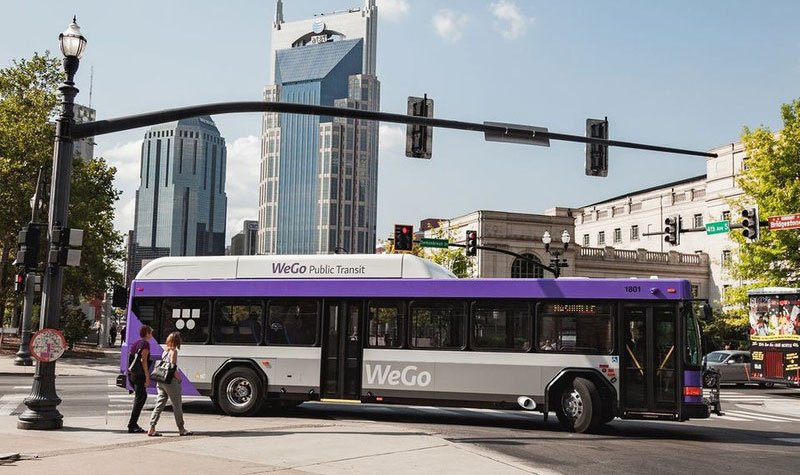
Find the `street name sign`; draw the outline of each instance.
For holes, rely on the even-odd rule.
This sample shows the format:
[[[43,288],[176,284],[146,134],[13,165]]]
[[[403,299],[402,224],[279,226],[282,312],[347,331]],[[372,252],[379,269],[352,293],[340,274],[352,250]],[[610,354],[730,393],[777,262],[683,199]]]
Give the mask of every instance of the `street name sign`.
[[[725,233],[729,233],[730,229],[730,225],[729,221],[725,220],[725,221],[712,222],[705,225],[707,235],[711,235]]]
[[[433,248],[448,248],[449,244],[449,240],[447,239],[423,238],[420,240],[420,244],[422,247]]]
[[[788,215],[770,216],[768,219],[769,226],[769,230],[791,229],[795,229],[800,228],[800,212],[795,214]]]

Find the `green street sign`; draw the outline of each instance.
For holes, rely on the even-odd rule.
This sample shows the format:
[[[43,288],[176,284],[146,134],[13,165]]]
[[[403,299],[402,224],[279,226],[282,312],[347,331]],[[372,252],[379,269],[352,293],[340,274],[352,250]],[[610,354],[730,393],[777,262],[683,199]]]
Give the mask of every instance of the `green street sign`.
[[[447,239],[423,238],[420,240],[420,244],[422,247],[435,248],[448,248],[449,244],[449,240]]]
[[[730,224],[728,220],[708,223],[705,226],[707,235],[712,235],[716,234],[729,233],[730,229]]]

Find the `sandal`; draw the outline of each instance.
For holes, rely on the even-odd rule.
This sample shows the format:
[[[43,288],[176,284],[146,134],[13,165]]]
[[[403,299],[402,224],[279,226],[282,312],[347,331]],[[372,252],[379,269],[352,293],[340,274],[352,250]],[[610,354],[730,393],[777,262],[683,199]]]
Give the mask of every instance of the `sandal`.
[[[185,431],[178,434],[181,436],[190,436],[194,435],[194,432],[190,431]]]
[[[147,435],[150,437],[159,437],[163,435],[159,432],[155,431],[156,432],[150,433],[149,431]]]

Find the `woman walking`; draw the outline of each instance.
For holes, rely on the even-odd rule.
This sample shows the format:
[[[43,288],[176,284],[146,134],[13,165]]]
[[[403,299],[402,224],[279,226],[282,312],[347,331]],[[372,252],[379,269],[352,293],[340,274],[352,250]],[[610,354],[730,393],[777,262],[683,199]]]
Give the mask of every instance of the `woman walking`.
[[[193,435],[193,432],[185,430],[182,409],[181,386],[181,378],[178,369],[178,351],[181,346],[181,337],[179,332],[173,332],[166,338],[166,351],[162,356],[162,360],[167,360],[175,366],[175,372],[171,382],[167,383],[158,382],[158,395],[155,407],[150,418],[150,427],[148,432],[148,436],[161,436],[162,434],[156,431],[156,426],[169,398],[172,403],[173,411],[177,427],[181,436]]]
[[[140,329],[140,340],[130,347],[129,354],[131,358],[128,371],[128,378],[134,389],[135,397],[133,407],[128,425],[128,433],[142,433],[146,431],[138,425],[138,420],[147,398],[146,387],[150,385],[149,370],[150,338],[152,338],[152,328],[144,324]]]

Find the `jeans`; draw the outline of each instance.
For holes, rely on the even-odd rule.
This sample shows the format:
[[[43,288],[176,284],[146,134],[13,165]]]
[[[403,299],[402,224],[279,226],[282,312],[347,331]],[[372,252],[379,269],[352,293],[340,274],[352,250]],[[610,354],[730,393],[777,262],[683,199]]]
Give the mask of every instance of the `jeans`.
[[[138,376],[131,376],[130,381],[134,388],[135,397],[133,407],[128,425],[128,429],[133,429],[138,427],[138,420],[147,398],[147,394],[145,384],[145,378],[143,374]]]
[[[176,424],[180,432],[184,432],[184,422],[182,408],[181,382],[174,378],[171,383],[157,383],[158,389],[158,394],[155,407],[151,415],[150,422],[150,427],[155,427],[166,405],[168,399],[172,402],[172,406]]]

